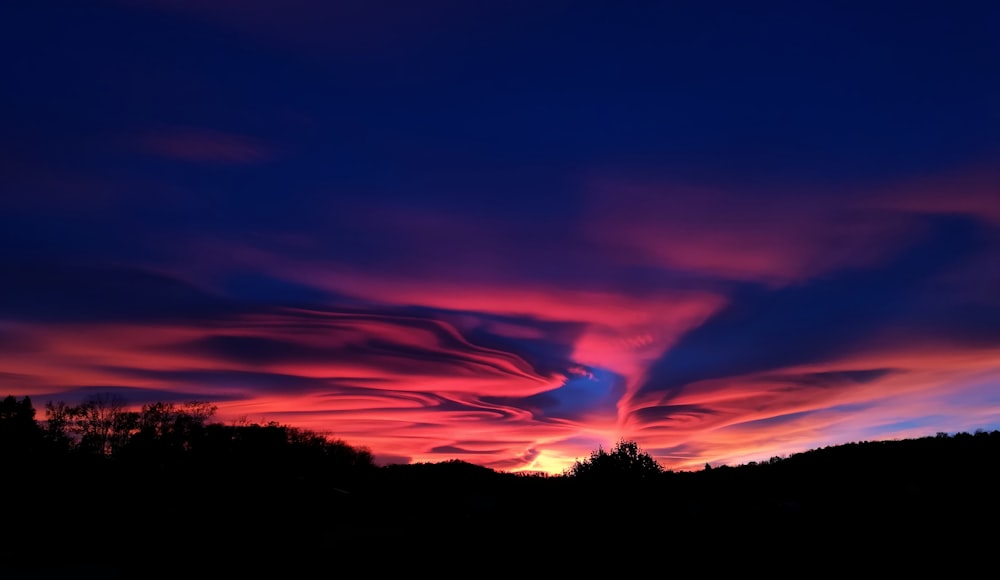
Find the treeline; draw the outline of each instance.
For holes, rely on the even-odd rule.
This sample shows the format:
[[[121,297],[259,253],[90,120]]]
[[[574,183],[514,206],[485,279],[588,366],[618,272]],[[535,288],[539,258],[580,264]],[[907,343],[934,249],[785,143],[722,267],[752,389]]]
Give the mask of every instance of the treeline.
[[[26,565],[101,573],[110,570],[144,577],[154,571],[133,568],[148,560],[158,562],[158,571],[179,572],[220,560],[233,559],[232,570],[250,553],[263,560],[311,546],[325,538],[324,530],[312,530],[316,521],[330,527],[360,517],[356,490],[363,488],[377,470],[369,450],[302,429],[274,423],[220,423],[212,420],[216,407],[206,402],[154,403],[130,410],[122,400],[101,395],[79,404],[52,403],[45,406],[45,419],[39,419],[29,397],[7,397],[0,401],[0,494],[7,505],[0,523],[0,578],[4,568]]]
[[[193,401],[176,404],[161,402],[142,405],[139,410],[130,410],[123,399],[108,395],[98,395],[76,405],[50,401],[45,406],[45,420],[38,421],[30,397],[8,396],[0,402],[0,451],[7,462],[53,463],[62,458],[74,460],[76,466],[110,464],[174,469],[189,465],[216,470],[249,462],[261,466],[277,461],[294,473],[322,471],[326,473],[360,471],[374,468],[373,458],[368,448],[352,446],[338,439],[330,439],[311,431],[271,422],[264,424],[242,421],[231,425],[210,421],[218,408],[209,402]]]
[[[767,491],[760,493],[783,503],[794,503],[804,498],[805,490],[825,489],[847,479],[908,485],[910,490],[987,481],[1000,461],[1000,431],[947,434],[905,440],[853,442],[735,466],[720,465],[693,472],[675,472],[664,469],[633,441],[620,441],[610,450],[599,448],[558,476],[530,476],[499,472],[457,460],[377,468],[370,450],[306,430],[272,422],[261,424],[243,420],[230,424],[212,421],[217,409],[210,402],[152,403],[131,410],[122,398],[100,394],[76,405],[50,401],[44,408],[44,419],[39,419],[29,397],[8,396],[0,402],[0,457],[13,473],[30,474],[29,465],[40,470],[65,464],[77,469],[152,471],[166,473],[226,474],[308,480],[320,477],[340,485],[340,491],[360,491],[359,485],[374,485],[387,481],[401,482],[411,488],[446,488],[484,485],[557,486],[559,480],[573,480],[580,489],[609,488],[659,488],[690,481],[707,490],[717,483],[753,491],[760,481]],[[513,483],[527,480],[547,483]],[[728,496],[742,495],[734,489]],[[824,493],[824,502],[833,495]]]
[[[69,569],[96,562],[131,576],[149,559],[183,574],[203,560],[225,563],[227,574],[250,562],[311,567],[332,559],[341,563],[383,551],[398,560],[377,561],[382,573],[398,562],[405,573],[442,549],[481,561],[558,540],[566,545],[587,546],[631,532],[624,553],[669,549],[690,556],[710,545],[726,554],[794,553],[825,560],[832,549],[842,559],[857,552],[877,559],[887,538],[905,542],[910,553],[935,555],[958,541],[967,547],[995,536],[962,532],[1000,517],[1000,431],[949,434],[897,441],[856,442],[735,466],[718,466],[687,472],[664,470],[632,441],[621,441],[611,450],[598,449],[560,476],[526,476],[496,471],[459,460],[378,467],[367,449],[280,424],[213,423],[215,407],[207,402],[155,403],[129,410],[122,400],[99,397],[77,405],[46,404],[44,420],[37,418],[29,398],[6,397],[0,404],[0,459],[4,500],[25,510],[5,510],[0,561],[42,561]],[[575,564],[562,562],[553,572],[567,573]],[[590,571],[585,559],[577,561],[580,571]]]

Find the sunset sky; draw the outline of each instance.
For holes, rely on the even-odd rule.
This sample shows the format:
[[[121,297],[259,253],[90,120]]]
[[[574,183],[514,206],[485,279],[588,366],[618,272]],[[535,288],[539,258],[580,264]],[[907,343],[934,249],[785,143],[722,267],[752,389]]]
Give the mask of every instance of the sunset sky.
[[[130,402],[206,400],[219,405],[215,420],[275,421],[324,433],[372,451],[379,464],[462,460],[504,471],[561,472],[595,448],[631,438],[669,470],[740,464],[840,443],[1000,429],[1000,2],[788,2],[431,0],[4,0],[0,16],[0,394],[72,402],[111,392]]]

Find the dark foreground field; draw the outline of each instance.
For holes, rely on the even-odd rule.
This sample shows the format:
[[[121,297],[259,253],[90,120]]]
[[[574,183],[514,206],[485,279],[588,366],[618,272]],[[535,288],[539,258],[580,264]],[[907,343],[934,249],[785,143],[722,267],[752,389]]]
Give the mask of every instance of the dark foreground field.
[[[349,578],[431,574],[440,577],[616,575],[737,574],[793,577],[919,573],[955,578],[992,574],[998,557],[997,433],[962,440],[930,438],[905,444],[874,443],[832,448],[768,463],[689,473],[668,473],[649,481],[583,480],[565,477],[524,477],[501,474],[460,462],[375,470],[349,490],[279,473],[219,473],[205,479],[196,472],[152,473],[109,470],[78,473],[61,468],[44,473],[8,475],[2,554],[7,577],[207,577],[273,574],[283,577]]]
[[[28,398],[0,400],[0,578],[145,578],[240,577],[318,578],[407,577],[524,577],[720,575],[796,577],[933,575],[946,578],[993,577],[1000,550],[1000,431],[948,434],[909,440],[852,443],[736,466],[718,466],[692,472],[665,471],[631,442],[622,442],[609,454],[597,452],[563,476],[540,477],[498,472],[460,461],[377,467],[366,450],[282,425],[225,425],[208,422],[212,408],[199,403],[146,405],[138,412],[94,404],[47,409],[48,421],[38,422]]]

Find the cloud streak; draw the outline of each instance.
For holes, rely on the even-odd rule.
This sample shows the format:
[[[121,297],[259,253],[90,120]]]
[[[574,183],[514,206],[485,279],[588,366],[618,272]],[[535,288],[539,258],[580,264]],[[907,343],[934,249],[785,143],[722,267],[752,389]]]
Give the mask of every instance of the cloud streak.
[[[137,139],[139,146],[149,154],[183,162],[229,165],[253,164],[272,159],[274,152],[254,139],[210,129],[185,127],[174,127],[148,132]]]

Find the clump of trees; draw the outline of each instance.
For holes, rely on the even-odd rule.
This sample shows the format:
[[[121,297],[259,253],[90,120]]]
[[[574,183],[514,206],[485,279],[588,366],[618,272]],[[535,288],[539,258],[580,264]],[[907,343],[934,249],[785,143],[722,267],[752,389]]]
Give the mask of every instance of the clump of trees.
[[[0,401],[0,454],[37,462],[55,460],[60,456],[125,464],[169,466],[198,465],[219,468],[245,465],[286,467],[298,473],[362,470],[374,467],[374,458],[368,448],[352,446],[338,439],[332,439],[317,433],[272,422],[263,425],[247,422],[231,425],[211,421],[218,407],[200,400],[181,403],[155,402],[131,409],[123,398],[102,393],[74,406],[60,401],[45,404],[45,420],[38,421],[30,398],[9,396]]]
[[[214,415],[217,407],[206,402],[194,401],[179,404],[158,402],[144,405],[138,410],[129,410],[124,398],[101,394],[77,405],[69,405],[63,402],[50,402],[46,404],[46,419],[43,429],[48,440],[68,451],[104,456],[114,456],[139,448],[157,448],[174,447],[189,450],[196,440],[202,437],[208,420]]]
[[[588,458],[576,461],[568,470],[566,475],[577,478],[590,480],[621,481],[648,480],[656,478],[664,471],[661,465],[649,454],[641,450],[635,441],[620,439],[610,452],[601,447],[593,451]]]
[[[0,399],[0,466],[4,501],[17,502],[31,509],[8,510],[0,529],[4,536],[0,560],[15,554],[26,562],[46,561],[50,566],[75,568],[88,561],[124,570],[126,557],[139,566],[169,553],[178,573],[204,558],[208,547],[233,546],[224,559],[273,553],[300,555],[314,551],[324,554],[326,535],[309,533],[318,525],[337,526],[350,530],[365,523],[371,511],[367,491],[377,469],[370,451],[318,433],[275,423],[260,424],[241,421],[229,425],[213,420],[216,406],[202,401],[151,403],[135,407],[112,395],[102,394],[75,405],[57,401],[45,405],[45,418],[38,418],[30,398],[9,396]],[[68,523],[54,534],[53,522]]]
[[[14,396],[8,396],[0,402],[0,456],[7,458],[27,458],[39,452],[44,443],[43,433],[35,419],[36,412],[31,403],[30,398],[26,397],[19,401]]]

